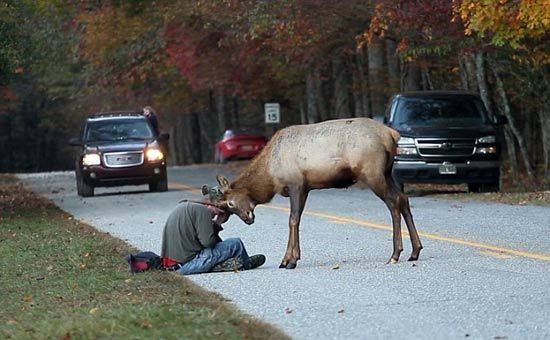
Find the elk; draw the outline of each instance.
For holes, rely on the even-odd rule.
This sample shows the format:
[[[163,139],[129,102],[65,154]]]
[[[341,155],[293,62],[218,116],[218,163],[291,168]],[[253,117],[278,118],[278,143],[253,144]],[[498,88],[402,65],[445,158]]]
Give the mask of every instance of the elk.
[[[276,132],[264,149],[242,172],[231,184],[226,177],[218,175],[217,179],[223,194],[216,203],[221,207],[236,215],[247,224],[254,224],[254,210],[257,205],[270,202],[276,193],[290,198],[289,234],[287,248],[279,268],[294,269],[300,257],[299,228],[301,217],[310,190],[332,188],[345,188],[357,182],[365,183],[386,205],[391,214],[393,229],[393,253],[387,263],[397,263],[403,248],[401,230],[401,215],[405,218],[412,245],[412,251],[409,261],[417,260],[422,247],[410,210],[408,198],[397,187],[391,177],[393,159],[400,136],[398,132],[380,123],[367,118],[333,120],[307,125],[296,125],[287,127]]]

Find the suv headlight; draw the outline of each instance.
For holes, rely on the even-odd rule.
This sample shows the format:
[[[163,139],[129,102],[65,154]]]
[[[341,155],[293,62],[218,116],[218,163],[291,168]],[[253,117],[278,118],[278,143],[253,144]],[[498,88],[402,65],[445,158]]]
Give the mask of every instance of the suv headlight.
[[[146,152],[146,157],[148,161],[161,161],[163,158],[164,160],[164,154],[158,149],[147,149]]]
[[[495,143],[496,141],[496,139],[494,135],[489,135],[491,136],[486,136],[478,138],[477,141],[479,143]]]
[[[82,161],[83,165],[87,166],[96,165],[100,165],[101,161],[100,160],[100,156],[97,154],[85,154]]]

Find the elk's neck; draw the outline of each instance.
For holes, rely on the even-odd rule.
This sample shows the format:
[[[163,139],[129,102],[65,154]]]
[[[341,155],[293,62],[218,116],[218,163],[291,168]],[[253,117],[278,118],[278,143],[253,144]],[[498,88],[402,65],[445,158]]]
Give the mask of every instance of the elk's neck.
[[[231,186],[236,189],[246,189],[252,199],[258,204],[266,203],[271,201],[275,194],[273,180],[267,169],[265,153],[261,153],[258,157],[253,160],[251,164],[247,167],[245,169],[232,184]]]

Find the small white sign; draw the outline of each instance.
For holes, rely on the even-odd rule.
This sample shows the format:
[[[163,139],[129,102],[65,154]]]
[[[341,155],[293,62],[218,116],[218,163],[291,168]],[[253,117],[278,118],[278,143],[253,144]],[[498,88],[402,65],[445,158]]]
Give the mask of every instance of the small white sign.
[[[280,123],[280,107],[279,103],[267,103],[264,105],[265,111],[265,123],[270,124],[276,123]]]

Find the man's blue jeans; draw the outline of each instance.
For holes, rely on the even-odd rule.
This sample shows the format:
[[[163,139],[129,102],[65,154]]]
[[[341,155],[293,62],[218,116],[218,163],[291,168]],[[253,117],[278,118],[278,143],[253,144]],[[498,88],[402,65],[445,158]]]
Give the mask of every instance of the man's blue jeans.
[[[249,262],[249,257],[243,243],[240,238],[230,238],[216,244],[213,248],[205,248],[192,259],[181,266],[177,271],[180,274],[185,275],[203,273],[210,271],[214,266],[226,260],[234,257],[238,257],[242,258],[245,268]]]

